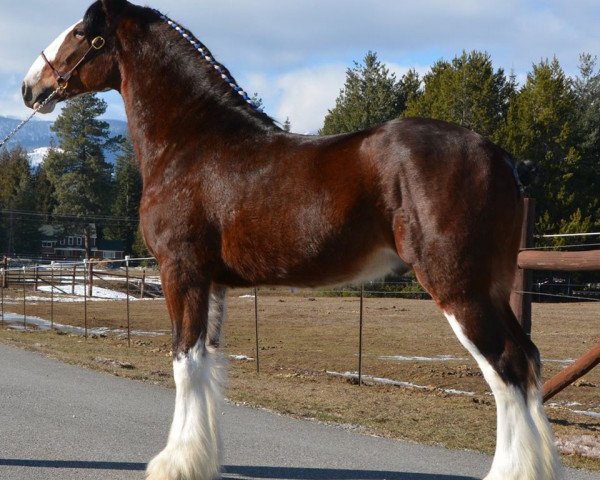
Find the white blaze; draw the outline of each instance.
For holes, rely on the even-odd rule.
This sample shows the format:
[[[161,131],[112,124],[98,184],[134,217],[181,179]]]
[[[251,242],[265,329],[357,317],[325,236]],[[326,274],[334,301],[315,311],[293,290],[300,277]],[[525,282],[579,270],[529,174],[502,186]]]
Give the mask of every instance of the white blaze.
[[[50,64],[55,60],[58,52],[65,39],[67,36],[81,20],[72,25],[63,32],[43,51]],[[35,86],[40,80],[42,71],[45,65],[45,62],[40,54],[30,68],[24,80],[25,84],[31,87]]]

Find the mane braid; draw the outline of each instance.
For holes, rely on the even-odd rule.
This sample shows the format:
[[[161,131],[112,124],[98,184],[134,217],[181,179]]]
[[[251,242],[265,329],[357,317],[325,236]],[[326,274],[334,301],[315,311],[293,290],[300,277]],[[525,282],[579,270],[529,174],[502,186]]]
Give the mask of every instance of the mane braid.
[[[232,89],[239,94],[246,103],[256,112],[272,120],[264,113],[263,109],[257,106],[248,95],[236,82],[231,75],[226,67],[216,61],[206,46],[199,40],[187,29],[172,20],[157,10],[153,10],[157,15],[191,45],[202,57],[209,64],[217,71],[223,81],[229,85]]]

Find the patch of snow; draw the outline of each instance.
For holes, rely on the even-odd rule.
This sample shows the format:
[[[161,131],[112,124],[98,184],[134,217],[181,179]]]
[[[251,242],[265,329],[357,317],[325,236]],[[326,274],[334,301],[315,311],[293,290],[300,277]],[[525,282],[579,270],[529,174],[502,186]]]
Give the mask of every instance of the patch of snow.
[[[94,286],[92,292],[93,294],[92,298],[101,299],[121,300],[127,298],[127,294],[125,293],[100,287]],[[88,288],[81,285],[75,285],[74,294],[76,296],[83,297],[86,293]],[[39,291],[50,292],[52,287],[48,285],[38,287]],[[130,295],[129,298],[131,300],[136,300],[136,298]],[[55,288],[55,295],[62,295],[59,293],[57,293]]]
[[[368,375],[362,375],[362,379],[376,383],[423,390],[432,390],[432,387],[424,386],[409,382],[390,379]],[[343,373],[331,371],[325,371],[328,375],[345,378],[358,380],[358,372],[345,372]],[[449,394],[468,396],[475,396],[474,392],[440,388],[435,387],[433,390],[437,390]]]
[[[39,147],[28,152],[27,155],[31,167],[37,167],[42,164],[45,158],[48,154],[52,147]],[[58,148],[53,148],[58,151],[63,151]]]
[[[577,435],[563,436],[557,436],[556,444],[560,452],[568,455],[577,454],[583,456],[595,458],[600,458],[600,437],[593,435]]]
[[[455,361],[453,360],[461,361],[468,360],[465,358],[461,358],[450,355],[439,355],[432,357],[416,356],[391,355],[393,356],[380,356],[379,359],[381,360],[396,361],[420,361],[424,362],[447,361]]]
[[[254,359],[254,358],[241,354],[237,355],[230,355],[228,356],[234,360],[243,361],[253,361]]]
[[[570,364],[575,362],[575,360],[573,359],[547,359],[543,358],[541,359],[542,363],[551,363]]]
[[[253,294],[244,294],[246,295],[241,295],[237,298],[249,298],[254,299],[255,297],[255,295]]]
[[[5,312],[4,317],[4,321],[8,323],[8,327],[15,330],[26,330],[28,326],[35,326],[40,330],[50,330],[52,325],[50,321],[36,316],[26,316],[25,325],[23,315]],[[126,329],[113,329],[106,327],[94,327],[87,330],[88,335],[102,335],[113,334],[122,336],[127,334]],[[85,335],[85,328],[67,325],[54,322],[53,328],[62,332],[80,335]],[[155,337],[163,335],[168,332],[167,330],[161,331],[152,331],[130,330],[131,336],[138,336]]]
[[[600,412],[596,412],[587,410],[570,410],[575,413],[592,417],[600,419]]]

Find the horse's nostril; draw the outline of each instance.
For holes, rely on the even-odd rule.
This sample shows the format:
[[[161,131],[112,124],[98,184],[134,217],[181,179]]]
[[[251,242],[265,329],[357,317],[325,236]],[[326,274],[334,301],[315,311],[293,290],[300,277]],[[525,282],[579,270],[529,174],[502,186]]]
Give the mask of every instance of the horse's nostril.
[[[22,88],[22,93],[23,99],[27,102],[31,100],[32,98],[32,89],[24,82],[23,81]]]

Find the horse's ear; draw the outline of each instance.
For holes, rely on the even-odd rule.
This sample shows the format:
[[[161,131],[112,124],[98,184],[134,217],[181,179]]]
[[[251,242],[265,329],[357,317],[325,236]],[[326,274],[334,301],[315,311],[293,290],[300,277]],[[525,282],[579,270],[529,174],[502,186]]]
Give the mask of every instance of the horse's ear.
[[[109,20],[120,14],[125,7],[129,3],[125,0],[101,0],[102,8],[106,15]]]
[[[84,29],[89,39],[93,38],[100,35],[106,37],[109,29],[114,29],[116,20],[128,4],[127,0],[98,0],[91,5],[86,12],[83,19]]]

